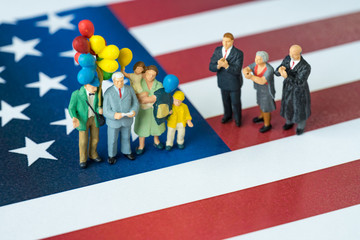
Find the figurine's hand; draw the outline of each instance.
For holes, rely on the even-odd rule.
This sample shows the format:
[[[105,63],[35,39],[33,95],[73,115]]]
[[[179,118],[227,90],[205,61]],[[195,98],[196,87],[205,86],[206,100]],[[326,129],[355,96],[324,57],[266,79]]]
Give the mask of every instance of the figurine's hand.
[[[131,115],[128,115],[129,118],[131,118],[135,116],[136,114],[135,110],[134,112],[133,110]]]
[[[117,112],[114,114],[114,118],[117,120],[120,120],[122,118],[122,114]]]
[[[190,121],[192,120],[188,120],[187,123],[189,127],[193,127],[194,126],[192,122]]]
[[[225,67],[225,60],[226,59],[223,58],[219,59],[217,63],[218,63],[218,68]]]
[[[286,72],[286,68],[283,66],[282,65],[279,69],[279,73],[280,73],[282,77],[287,78],[288,76]]]
[[[101,114],[103,114],[103,109],[101,108],[99,108],[99,114],[103,115]]]
[[[79,127],[79,123],[80,124],[78,119],[74,117],[73,117],[72,121],[74,129],[75,128]]]
[[[244,72],[244,77],[247,79],[251,79],[252,75],[250,72],[246,72],[245,74]]]
[[[174,111],[170,110],[169,114],[170,116],[173,112]]]

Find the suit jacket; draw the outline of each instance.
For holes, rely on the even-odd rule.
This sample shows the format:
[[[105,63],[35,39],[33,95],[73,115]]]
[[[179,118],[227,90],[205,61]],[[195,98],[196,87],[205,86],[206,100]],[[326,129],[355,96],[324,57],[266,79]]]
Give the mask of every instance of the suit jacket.
[[[222,58],[222,46],[218,46],[215,50],[211,58],[209,66],[209,70],[217,73],[218,83],[218,87],[223,90],[234,91],[238,91],[242,87],[243,81],[241,71],[243,63],[243,52],[233,46],[230,53],[227,58],[229,65],[228,69],[223,68],[217,69],[217,64],[218,60]]]
[[[108,88],[104,95],[104,100],[103,109],[104,115],[106,118],[106,124],[110,127],[115,128],[126,127],[130,127],[133,122],[133,118],[130,118],[125,116],[119,120],[117,120],[113,117],[116,112],[123,113],[127,113],[133,111],[137,114],[139,107],[139,103],[132,87],[125,85],[123,86],[124,92],[121,99],[120,98],[118,92],[113,85]]]
[[[80,131],[86,131],[86,125],[88,118],[88,113],[89,107],[86,102],[88,100],[86,90],[83,85],[80,89],[73,92],[70,101],[68,108],[70,116],[79,119],[79,126],[77,129]],[[99,109],[98,102],[98,93],[95,93],[93,107],[94,105],[93,109],[98,113]],[[95,119],[96,127],[99,127],[98,122],[96,116]]]

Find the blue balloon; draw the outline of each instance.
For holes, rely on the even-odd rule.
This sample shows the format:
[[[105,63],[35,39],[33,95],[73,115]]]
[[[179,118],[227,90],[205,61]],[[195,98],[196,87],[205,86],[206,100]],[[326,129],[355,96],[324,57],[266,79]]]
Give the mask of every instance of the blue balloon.
[[[83,67],[94,67],[96,65],[95,62],[95,58],[89,53],[87,54],[81,54],[78,59],[79,65]]]
[[[90,68],[85,67],[81,69],[78,74],[77,77],[78,82],[82,85],[88,84],[94,80],[95,75],[95,71],[91,68]]]
[[[166,76],[163,81],[163,87],[165,88],[165,92],[170,93],[175,90],[178,87],[179,83],[179,79],[174,75],[170,74]]]

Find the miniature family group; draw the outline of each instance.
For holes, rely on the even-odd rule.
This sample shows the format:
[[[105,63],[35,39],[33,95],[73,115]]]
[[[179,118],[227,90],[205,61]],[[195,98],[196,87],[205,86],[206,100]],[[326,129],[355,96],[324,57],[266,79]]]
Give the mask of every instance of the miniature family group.
[[[128,74],[123,67],[121,72],[116,72],[112,74],[113,85],[106,90],[103,96],[103,106],[99,105],[100,82],[97,78],[73,92],[69,106],[69,113],[73,120],[73,126],[79,130],[79,146],[80,168],[86,168],[88,155],[91,160],[98,162],[102,161],[97,151],[97,145],[99,141],[99,114],[103,114],[106,120],[107,130],[108,156],[108,163],[113,164],[116,162],[118,142],[119,134],[120,136],[121,153],[127,158],[131,160],[135,160],[135,156],[132,152],[130,143],[131,127],[135,119],[134,128],[135,132],[139,137],[139,145],[136,149],[136,154],[139,155],[143,154],[145,150],[145,138],[151,136],[154,138],[154,147],[161,150],[165,148],[168,150],[172,149],[176,132],[177,130],[177,145],[179,149],[184,149],[184,145],[185,129],[186,125],[193,127],[192,119],[187,105],[183,103],[185,97],[183,92],[177,90],[172,97],[170,93],[177,84],[163,84],[155,79],[158,74],[158,68],[153,65],[147,66],[142,62],[136,62],[133,68],[134,73]],[[166,146],[160,142],[159,136],[164,133],[166,129],[165,124],[166,120],[168,128]],[[124,84],[124,76],[130,79],[130,86]],[[170,78],[170,82],[175,80]]]
[[[240,128],[242,121],[241,88],[243,84],[242,72],[245,78],[253,81],[256,92],[257,103],[260,109],[260,115],[253,118],[253,123],[264,123],[259,132],[264,133],[272,129],[271,120],[271,112],[275,110],[276,106],[274,100],[275,96],[274,75],[284,77],[283,85],[280,114],[285,119],[284,130],[290,130],[296,123],[296,134],[301,135],[304,131],[306,125],[306,121],[311,113],[310,91],[307,81],[311,71],[311,67],[301,55],[303,49],[298,45],[292,45],[289,50],[289,54],[285,57],[280,65],[275,69],[268,63],[269,57],[268,53],[264,51],[257,51],[254,63],[242,69],[243,65],[243,52],[234,46],[234,37],[230,32],[223,35],[222,45],[216,48],[211,58],[209,66],[209,70],[217,73],[217,82],[221,92],[224,109],[224,115],[221,121],[224,124],[232,120],[234,115],[235,124]]]

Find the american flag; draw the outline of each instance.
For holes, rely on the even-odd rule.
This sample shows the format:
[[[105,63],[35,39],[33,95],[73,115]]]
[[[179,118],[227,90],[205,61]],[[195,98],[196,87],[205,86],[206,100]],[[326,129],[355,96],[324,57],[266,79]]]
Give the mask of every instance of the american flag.
[[[13,1],[2,3],[0,20],[0,239],[195,239],[360,239],[359,223],[360,209],[360,59],[360,2],[356,0],[307,0],[299,1],[277,0],[192,0],[172,1],[168,0],[104,1]],[[169,73],[178,77],[193,119],[194,128],[187,128],[184,150],[160,151],[152,147],[152,139],[146,139],[146,152],[133,161],[120,157],[116,164],[92,163],[84,170],[79,168],[78,153],[78,132],[74,129],[67,109],[72,91],[81,88],[75,77],[81,68],[74,63],[72,41],[78,34],[77,23],[85,18],[91,20],[95,27],[95,34],[103,36],[109,44],[131,49],[134,57],[127,69],[131,71],[133,63],[143,60],[146,65],[157,65],[160,71],[157,79],[161,81]],[[210,58],[216,46],[220,45],[224,32],[232,32],[235,37],[235,46],[244,52],[244,67],[254,61],[256,51],[263,50],[269,53],[271,66],[277,67],[293,43],[303,47],[303,56],[313,69],[308,81],[311,89],[312,111],[304,135],[296,136],[294,131],[282,131],[284,119],[279,116],[282,78],[275,78],[277,110],[272,114],[272,130],[264,134],[257,132],[260,126],[252,123],[252,118],[258,115],[255,92],[250,81],[245,79],[242,89],[243,123],[239,129],[234,123],[220,124],[223,111],[221,98],[214,74],[208,70]],[[107,156],[107,129],[104,125],[100,130],[99,154],[105,160]],[[133,136],[132,150],[139,144]],[[166,133],[159,139],[165,143]]]

